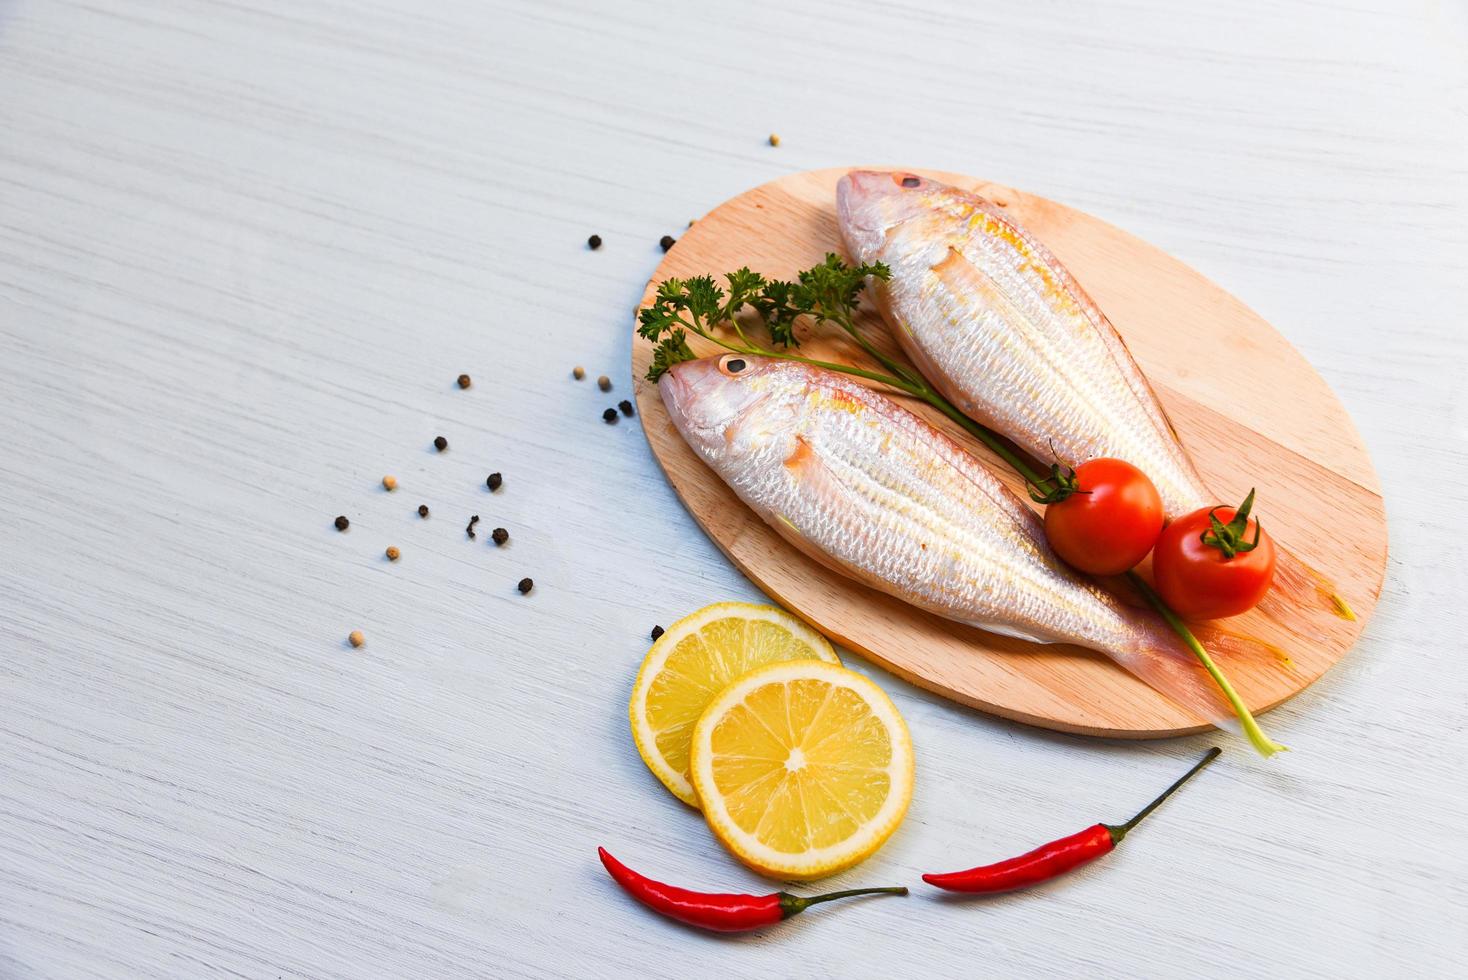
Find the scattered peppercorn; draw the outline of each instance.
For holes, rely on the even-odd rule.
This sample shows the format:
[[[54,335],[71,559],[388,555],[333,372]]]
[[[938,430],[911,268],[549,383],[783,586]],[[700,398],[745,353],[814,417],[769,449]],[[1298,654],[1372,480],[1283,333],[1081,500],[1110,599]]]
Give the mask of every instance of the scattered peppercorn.
[[[466,527],[466,533],[470,539],[475,539],[476,535],[474,529],[475,526],[480,519],[479,515],[472,515]]]
[[[496,546],[501,546],[505,544],[509,537],[507,530],[502,527],[497,527],[492,532],[491,538]]]
[[[634,411],[633,406],[629,400],[623,400],[618,403],[618,407],[624,416],[631,417],[634,415]]]
[[[391,561],[397,561],[400,556],[400,550],[395,546],[388,546],[385,552],[387,558]]]
[[[665,630],[659,625],[655,625],[652,629],[650,635],[652,640],[656,641],[658,639],[664,634]]]
[[[604,392],[612,390],[612,383],[608,376],[603,375],[598,377],[597,382],[599,389]]]
[[[771,133],[768,139],[769,145],[773,147],[778,147],[780,144],[780,137],[776,134]]]
[[[533,580],[528,577],[521,579],[518,584],[517,587],[521,594],[527,594],[533,589],[534,585]]]
[[[486,480],[486,486],[491,491],[496,491],[502,486],[503,480],[501,473],[495,472],[489,475]]]
[[[364,634],[359,630],[354,630],[349,635],[348,639],[350,644],[355,648],[359,648],[364,644],[365,640]]]
[[[588,247],[593,250],[599,249],[602,244],[602,238],[598,235],[594,234],[588,237],[587,243]]]
[[[457,384],[460,389],[466,389],[470,387],[472,382],[470,376],[467,374],[460,374],[457,379]]]
[[[616,424],[618,417],[617,412],[615,408],[608,408],[602,413],[602,417],[605,423],[610,424]]]
[[[444,436],[436,436],[433,443],[436,450],[442,452],[446,450],[449,444]]]
[[[350,522],[346,516],[339,516],[335,518],[334,525],[338,531],[344,531],[348,529]]]
[[[417,512],[420,518],[427,518],[430,512],[427,505],[419,505]]]
[[[384,489],[390,492],[393,491],[397,488],[397,479],[393,476],[389,475],[382,478],[382,485]]]
[[[577,380],[583,380],[585,376],[585,371],[584,367],[578,365],[573,368],[573,377]]]
[[[663,235],[659,242],[662,249],[665,253],[671,249],[676,242],[676,239],[669,235]]]

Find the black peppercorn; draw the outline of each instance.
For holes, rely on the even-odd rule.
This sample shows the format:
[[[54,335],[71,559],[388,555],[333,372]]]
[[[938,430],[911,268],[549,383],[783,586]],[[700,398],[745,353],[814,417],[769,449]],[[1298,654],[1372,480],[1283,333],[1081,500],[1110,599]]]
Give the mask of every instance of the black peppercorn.
[[[650,635],[652,640],[656,641],[665,633],[664,629],[659,625],[655,625],[652,629]]]
[[[671,249],[676,242],[676,239],[669,235],[663,235],[659,242],[662,249],[665,253]]]
[[[444,436],[437,436],[433,443],[436,450],[442,452],[446,450],[449,444]]]
[[[492,530],[491,538],[496,546],[501,546],[506,543],[509,537],[507,530],[502,527],[498,527]]]
[[[486,485],[490,491],[495,491],[499,489],[503,482],[502,475],[498,472],[494,472],[489,475],[486,480]]]
[[[346,516],[339,516],[335,518],[334,525],[338,531],[344,531],[348,529],[350,522]]]
[[[429,515],[429,508],[425,505],[419,505],[417,512],[420,518],[427,518]]]
[[[528,577],[521,579],[518,584],[517,587],[521,594],[527,594],[533,589],[534,585],[533,580]]]
[[[607,408],[602,414],[603,420],[608,424],[614,424],[617,420],[618,416],[615,408]]]
[[[462,389],[468,389],[471,385],[471,377],[467,374],[462,374],[458,376],[457,381],[458,387]]]
[[[588,247],[593,250],[599,249],[602,244],[602,238],[598,235],[594,234],[588,237],[587,243]]]
[[[618,407],[624,416],[630,417],[634,415],[634,410],[633,406],[629,400],[623,400],[619,402]]]

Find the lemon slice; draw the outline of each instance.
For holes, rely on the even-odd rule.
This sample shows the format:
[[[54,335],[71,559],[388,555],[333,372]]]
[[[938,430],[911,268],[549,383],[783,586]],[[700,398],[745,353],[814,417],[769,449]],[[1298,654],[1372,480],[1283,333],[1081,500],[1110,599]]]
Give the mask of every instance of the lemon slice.
[[[829,875],[858,863],[879,848],[898,827],[910,803],[914,778],[914,756],[908,729],[889,697],[869,679],[838,665],[808,660],[768,665],[735,680],[712,700],[695,727],[691,747],[691,775],[707,821],[721,843],[751,868],[775,878],[809,879]]]
[[[840,663],[830,644],[823,636],[783,610],[773,606],[728,602],[707,606],[673,624],[654,644],[645,658],[634,685],[629,710],[632,732],[639,752],[650,769],[677,798],[694,807],[699,806],[688,776],[689,746],[693,728],[708,703],[729,682],[756,667],[777,662],[809,658]]]

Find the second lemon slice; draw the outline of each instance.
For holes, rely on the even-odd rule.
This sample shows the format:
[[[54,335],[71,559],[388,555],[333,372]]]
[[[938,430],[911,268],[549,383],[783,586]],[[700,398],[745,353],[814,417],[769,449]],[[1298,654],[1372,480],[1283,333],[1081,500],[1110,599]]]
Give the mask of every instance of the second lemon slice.
[[[834,664],[808,660],[768,665],[735,680],[712,700],[694,729],[691,747],[692,781],[711,829],[729,850],[754,869],[771,877],[809,879],[835,873],[863,860],[884,843],[900,823],[911,801],[914,779],[914,755],[907,727],[889,697],[868,678]]]
[[[653,773],[685,804],[699,806],[688,773],[690,741],[694,726],[708,704],[728,683],[754,668],[773,663],[813,658],[839,665],[834,649],[823,636],[783,610],[773,606],[728,602],[707,606],[673,624],[650,648],[635,682],[629,708],[631,729],[640,754]]]

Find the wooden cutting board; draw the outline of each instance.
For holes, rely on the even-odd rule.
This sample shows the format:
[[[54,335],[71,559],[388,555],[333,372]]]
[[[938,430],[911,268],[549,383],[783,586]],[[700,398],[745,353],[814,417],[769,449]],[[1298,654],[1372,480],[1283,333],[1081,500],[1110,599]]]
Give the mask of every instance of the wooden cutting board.
[[[1059,203],[970,177],[933,171],[918,172],[990,197],[1050,247],[1111,319],[1142,366],[1219,502],[1235,502],[1257,485],[1258,511],[1278,541],[1330,575],[1358,614],[1355,622],[1305,613],[1268,618],[1256,611],[1226,622],[1228,629],[1271,643],[1281,655],[1218,657],[1251,708],[1264,711],[1303,690],[1350,649],[1376,605],[1386,565],[1387,530],[1378,481],[1359,435],[1330,389],[1286,339],[1245,305],[1187,266],[1121,230]],[[1100,655],[1078,648],[1017,641],[939,619],[828,571],[793,549],[753,514],[688,448],[671,424],[655,387],[644,380],[652,345],[635,336],[631,356],[637,399],[647,437],[666,475],[695,519],[735,564],[771,597],[844,646],[921,687],[995,715],[1061,731],[1143,739],[1201,731],[1206,727]],[[645,306],[663,279],[727,272],[745,265],[771,277],[787,277],[841,249],[833,193],[844,167],[783,177],[729,200],[689,228],[660,264],[642,300]],[[862,364],[861,356],[827,327],[804,330],[807,355]],[[1017,491],[1022,485],[994,455],[928,407],[907,401],[979,455]],[[891,352],[897,352],[879,315],[867,306],[858,324]],[[715,347],[693,337],[694,349],[709,354]]]

